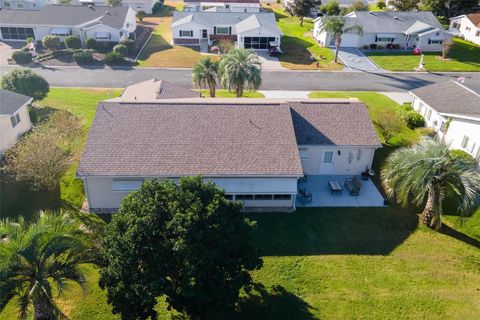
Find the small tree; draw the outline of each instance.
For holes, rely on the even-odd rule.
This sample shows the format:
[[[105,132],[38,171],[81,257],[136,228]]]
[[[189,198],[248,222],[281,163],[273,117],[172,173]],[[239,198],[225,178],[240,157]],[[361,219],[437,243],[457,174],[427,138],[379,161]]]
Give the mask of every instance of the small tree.
[[[331,1],[326,4],[321,6],[320,10],[325,14],[331,16],[340,14],[340,6],[338,1]]]
[[[122,4],[122,0],[106,0],[106,4],[110,6],[121,6]]]
[[[237,97],[242,97],[245,88],[252,90],[258,89],[262,81],[261,74],[261,64],[257,54],[251,49],[233,48],[221,59],[219,66],[219,71],[220,81],[223,87],[228,89],[229,91],[234,90]]]
[[[65,43],[66,48],[73,49],[80,49],[81,47],[81,40],[79,36],[73,35],[71,36],[67,36],[64,41]]]
[[[98,47],[98,43],[96,39],[92,38],[88,38],[86,41],[86,46],[89,50],[90,49],[96,50]]]
[[[29,64],[31,61],[32,63],[32,57],[33,57],[31,53],[27,51],[20,50],[18,51],[13,52],[12,57],[13,60],[18,64]]]
[[[128,48],[124,45],[122,44],[118,44],[113,47],[113,52],[119,53],[120,54],[124,57],[128,55]]]
[[[140,22],[142,22],[146,15],[145,11],[138,11],[136,15],[137,20]]]
[[[54,51],[60,47],[60,44],[61,42],[59,37],[54,35],[46,35],[42,40],[42,45],[47,49]]]
[[[194,66],[193,71],[193,81],[195,85],[201,88],[208,86],[210,93],[210,97],[215,97],[215,93],[217,82],[217,78],[218,62],[214,62],[210,57],[205,57],[198,63]]]
[[[378,3],[376,4],[378,9],[383,10],[386,8],[386,2],[384,0],[380,0],[376,2]]]
[[[399,133],[403,128],[403,121],[398,116],[395,111],[389,108],[382,108],[376,115],[374,121],[381,134],[383,138],[385,143],[388,143],[388,140],[394,135]]]
[[[293,0],[295,1],[289,3],[286,8],[286,10],[290,15],[298,17],[300,20],[300,26],[303,26],[304,17],[308,16],[311,12],[315,5],[315,1],[313,0]]]
[[[335,48],[336,46],[335,54],[335,58],[334,60],[336,64],[338,61],[338,54],[342,39],[342,35],[349,32],[363,34],[363,30],[361,26],[356,24],[348,26],[346,26],[345,18],[341,17],[334,16],[332,17],[328,17],[323,20],[323,24],[321,25],[320,30],[324,31],[330,34],[335,40]]]
[[[363,1],[361,0],[355,0],[352,4],[350,8],[351,11],[368,11],[369,9],[369,5]]]
[[[46,97],[49,91],[49,85],[47,81],[42,77],[29,69],[14,69],[3,76],[0,81],[0,87],[4,89],[28,96],[31,96],[35,101],[41,100]]]
[[[391,5],[398,11],[410,11],[417,10],[418,8],[419,1],[417,0],[392,0],[388,3]]]
[[[106,266],[100,270],[100,286],[107,289],[107,301],[113,305],[113,312],[121,315],[122,319],[157,319],[156,303],[158,297],[164,295],[169,306],[188,315],[193,319],[204,319],[213,318],[231,310],[237,300],[241,288],[248,288],[252,281],[249,271],[259,268],[262,262],[258,254],[251,244],[253,223],[244,218],[240,211],[242,204],[226,200],[224,192],[211,182],[203,182],[201,177],[180,178],[179,184],[168,180],[161,182],[154,180],[145,182],[139,191],[132,193],[123,200],[119,211],[115,214],[107,228],[103,243],[102,255]]]

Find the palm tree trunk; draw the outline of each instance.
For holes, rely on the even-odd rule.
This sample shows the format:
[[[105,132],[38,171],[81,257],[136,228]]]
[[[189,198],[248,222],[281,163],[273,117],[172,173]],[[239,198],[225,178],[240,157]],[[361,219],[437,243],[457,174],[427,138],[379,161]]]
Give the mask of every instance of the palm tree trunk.
[[[215,85],[209,85],[210,97],[213,97],[211,98],[215,97]]]
[[[41,301],[34,301],[33,305],[34,307],[34,319],[37,320],[52,320],[53,318],[52,314],[48,307],[48,306],[44,301],[40,300]]]
[[[237,85],[236,90],[236,97],[242,97],[243,93],[243,87],[241,85]]]
[[[336,50],[335,51],[335,57],[334,62],[337,63],[338,63],[338,58],[339,50],[341,43],[341,38],[340,36],[336,36],[335,43]]]
[[[436,201],[438,196],[437,191],[435,185],[431,185],[429,188],[427,202],[425,207],[420,218],[421,218],[421,223],[433,229],[437,230],[441,227],[441,222],[439,214],[436,205]]]
[[[338,61],[339,47],[337,46],[336,45],[335,56],[334,62],[337,63],[338,63]]]

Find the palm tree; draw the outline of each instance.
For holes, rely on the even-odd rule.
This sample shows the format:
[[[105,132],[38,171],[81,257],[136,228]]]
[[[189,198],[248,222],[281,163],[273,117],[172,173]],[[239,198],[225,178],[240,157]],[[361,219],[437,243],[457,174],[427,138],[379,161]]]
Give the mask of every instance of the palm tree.
[[[193,71],[193,80],[196,85],[201,88],[208,85],[210,93],[210,97],[215,97],[215,91],[217,83],[217,76],[218,62],[214,62],[210,57],[206,57],[194,66]]]
[[[251,49],[233,48],[221,59],[219,66],[219,71],[221,84],[230,91],[234,90],[237,97],[242,97],[245,87],[250,90],[254,90],[258,89],[261,83],[261,64],[257,54]]]
[[[71,282],[78,283],[84,291],[86,280],[79,267],[79,263],[92,262],[92,255],[89,251],[94,241],[95,235],[91,232],[92,228],[86,225],[80,213],[70,212],[62,212],[58,213],[48,211],[40,213],[37,220],[30,224],[21,217],[15,221],[7,219],[0,221],[0,312],[13,297],[18,306],[20,319],[28,319],[32,305],[34,320],[67,319],[66,315],[60,310],[53,299],[53,285],[59,295],[63,295]]]
[[[345,33],[355,33],[363,35],[363,30],[362,26],[355,24],[346,26],[346,21],[344,17],[334,16],[324,18],[323,24],[320,26],[320,31],[324,31],[330,34],[335,40],[335,63],[339,62],[338,61],[338,54],[342,39],[342,35]]]
[[[441,226],[442,205],[446,195],[450,195],[458,201],[461,214],[468,210],[476,207],[480,200],[480,175],[478,164],[453,155],[444,141],[439,141],[429,138],[425,138],[418,144],[397,150],[388,157],[382,171],[382,182],[388,196],[395,199],[404,205],[411,203],[418,205],[425,205],[421,218],[421,223],[438,230]]]

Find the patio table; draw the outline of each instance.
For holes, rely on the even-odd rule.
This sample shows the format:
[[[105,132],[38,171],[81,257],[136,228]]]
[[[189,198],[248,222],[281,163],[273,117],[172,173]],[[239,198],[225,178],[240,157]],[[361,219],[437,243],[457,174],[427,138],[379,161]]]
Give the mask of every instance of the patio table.
[[[335,180],[329,180],[329,183],[328,181],[331,190],[332,196],[335,193],[339,193],[341,195],[343,191],[343,189],[339,181]]]

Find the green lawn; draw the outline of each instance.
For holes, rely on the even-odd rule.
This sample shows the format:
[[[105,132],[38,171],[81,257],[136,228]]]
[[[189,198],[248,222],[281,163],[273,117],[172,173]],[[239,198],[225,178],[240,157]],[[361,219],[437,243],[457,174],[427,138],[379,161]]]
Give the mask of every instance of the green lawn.
[[[439,53],[425,53],[425,68],[429,71],[480,71],[480,47],[467,41],[456,38],[454,38],[454,45],[449,54],[450,60],[437,59],[442,55]],[[406,53],[396,52],[398,53],[380,52],[367,52],[368,57],[380,67],[387,70],[398,71],[412,71],[419,66],[420,57],[411,54],[410,52]]]
[[[281,5],[275,4],[270,5],[264,5],[264,8],[275,13],[278,26],[284,34],[281,40],[281,47],[284,53],[280,55],[280,61],[283,67],[295,70],[306,70],[310,69],[333,70],[343,69],[342,65],[333,63],[334,56],[332,52],[329,48],[320,47],[311,36],[313,28],[313,19],[306,19],[301,27],[298,17],[292,17],[285,13]],[[319,67],[316,66],[317,60],[319,63]],[[314,60],[309,58],[313,56]]]
[[[0,217],[14,217],[19,215],[23,215],[29,217],[40,209],[54,209],[62,207],[69,208],[80,208],[84,200],[83,185],[80,180],[75,178],[76,169],[76,165],[70,168],[61,181],[60,188],[53,192],[32,192],[27,184],[15,181],[8,177],[0,174]],[[95,113],[96,108],[99,101],[120,96],[121,90],[117,89],[107,89],[51,88],[48,96],[42,101],[36,103],[40,108],[36,111],[40,119],[55,110],[67,110],[77,115],[85,121],[85,125],[89,127]]]

